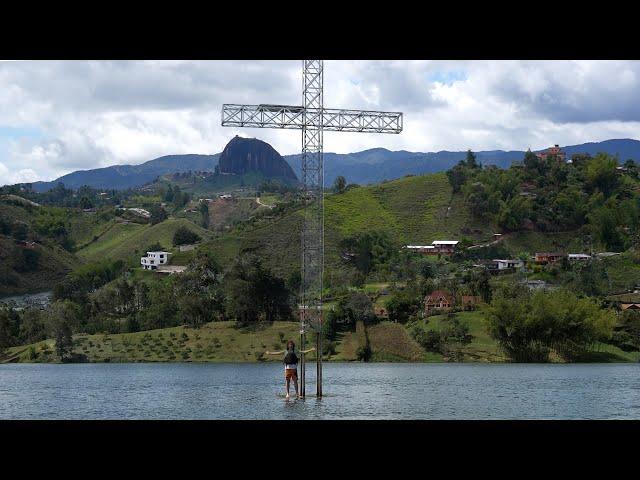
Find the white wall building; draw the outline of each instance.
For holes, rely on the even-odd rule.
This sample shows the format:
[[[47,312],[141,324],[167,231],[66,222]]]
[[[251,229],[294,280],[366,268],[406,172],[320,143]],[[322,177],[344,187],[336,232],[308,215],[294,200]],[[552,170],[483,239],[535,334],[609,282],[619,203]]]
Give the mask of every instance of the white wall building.
[[[509,268],[521,268],[524,264],[522,260],[516,259],[494,259],[493,262],[496,262],[498,270],[508,269]]]
[[[145,252],[148,254],[144,257],[141,257],[141,264],[144,270],[157,270],[158,266],[166,264],[168,260],[169,252],[161,251],[153,251],[149,252]]]
[[[591,257],[591,256],[587,254],[580,253],[574,254],[569,252],[568,257],[569,261],[586,261],[592,258]]]

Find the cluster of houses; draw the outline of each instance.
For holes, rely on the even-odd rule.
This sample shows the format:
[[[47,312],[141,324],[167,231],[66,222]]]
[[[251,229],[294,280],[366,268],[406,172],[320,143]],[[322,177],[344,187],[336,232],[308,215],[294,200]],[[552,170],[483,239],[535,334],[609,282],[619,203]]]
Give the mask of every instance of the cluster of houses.
[[[582,253],[552,253],[544,252],[542,253],[535,253],[534,259],[535,263],[540,264],[553,264],[562,261],[565,257],[571,262],[584,262],[589,260],[592,258],[591,255]]]

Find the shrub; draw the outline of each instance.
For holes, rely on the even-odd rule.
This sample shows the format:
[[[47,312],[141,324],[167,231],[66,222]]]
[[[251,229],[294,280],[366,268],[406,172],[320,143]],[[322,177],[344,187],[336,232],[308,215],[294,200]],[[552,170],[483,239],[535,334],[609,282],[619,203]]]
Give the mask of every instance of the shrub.
[[[369,345],[364,345],[366,346],[359,346],[357,350],[356,351],[356,357],[358,361],[362,361],[367,362],[371,359],[372,353],[371,349]]]
[[[185,227],[182,226],[177,229],[174,234],[173,239],[173,245],[175,246],[195,243],[201,239],[199,235]]]

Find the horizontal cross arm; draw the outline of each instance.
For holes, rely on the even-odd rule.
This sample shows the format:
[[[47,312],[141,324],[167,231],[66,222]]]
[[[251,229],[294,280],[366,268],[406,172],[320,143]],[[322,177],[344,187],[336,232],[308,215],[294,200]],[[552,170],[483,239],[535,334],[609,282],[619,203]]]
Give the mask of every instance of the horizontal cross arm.
[[[305,109],[300,106],[278,105],[248,105],[224,104],[222,111],[222,125],[236,127],[299,129],[305,127],[322,128],[327,131],[365,132],[374,133],[398,133],[402,131],[403,123],[402,112],[387,112],[341,109]]]

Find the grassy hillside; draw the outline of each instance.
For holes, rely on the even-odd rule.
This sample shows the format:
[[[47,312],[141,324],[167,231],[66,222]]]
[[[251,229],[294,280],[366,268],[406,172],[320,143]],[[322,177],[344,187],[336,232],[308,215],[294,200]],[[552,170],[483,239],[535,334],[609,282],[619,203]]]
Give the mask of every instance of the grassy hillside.
[[[50,289],[52,285],[61,280],[70,271],[80,263],[71,253],[54,244],[36,244],[31,251],[37,255],[37,265],[27,270],[16,268],[16,262],[24,253],[26,249],[15,244],[13,239],[0,235],[0,296],[25,293]]]
[[[108,229],[94,241],[78,251],[77,256],[83,260],[87,261],[98,258],[105,258],[126,260],[141,254],[146,247],[157,242],[169,251],[173,249],[172,242],[175,231],[182,226],[187,227],[205,239],[211,238],[212,234],[208,231],[188,220],[183,218],[170,218],[156,225],[129,223],[120,223],[113,221]]]
[[[325,204],[325,223],[327,228],[336,230],[345,236],[375,230],[385,231],[404,243],[429,243],[436,239],[461,236],[465,230],[479,229],[482,233],[469,231],[466,236],[483,238],[492,236],[493,229],[475,223],[464,204],[460,195],[453,195],[445,173],[428,175],[411,176],[377,185],[352,189],[343,194],[327,196]]]
[[[281,357],[261,355],[268,350],[282,350],[288,339],[298,340],[298,322],[276,322],[262,329],[254,330],[235,329],[233,321],[206,324],[200,329],[177,327],[135,333],[119,334],[75,335],[73,352],[78,360],[90,362],[167,362],[182,361],[205,362],[236,362],[281,361]],[[358,348],[368,342],[372,352],[372,361],[419,362],[441,362],[446,361],[441,354],[424,351],[410,336],[405,326],[389,322],[384,322],[365,328],[361,323],[355,332],[348,332],[340,335],[336,344],[336,353],[328,357],[328,361],[356,361]],[[481,312],[464,312],[459,314],[460,320],[468,325],[473,338],[471,343],[462,347],[463,362],[507,362],[496,343],[484,332]],[[0,358],[0,363],[13,362],[56,362],[54,340],[50,339],[38,343],[9,348]],[[636,362],[640,360],[640,352],[625,352],[611,345],[600,344],[593,346],[584,361],[620,362]],[[422,323],[421,327],[427,330],[439,330],[442,326],[443,316],[432,316],[427,323]],[[310,361],[315,361],[315,352],[308,356]]]
[[[80,261],[53,239],[37,233],[36,225],[38,217],[42,211],[48,211],[46,207],[40,207],[18,196],[8,195],[0,198],[0,221],[6,228],[10,228],[13,233],[3,234],[0,229],[0,296],[16,294],[49,289],[56,282],[60,280],[74,267],[80,264]],[[24,240],[37,242],[31,249],[16,244],[15,229],[18,225],[24,228]]]
[[[493,229],[476,225],[464,205],[459,195],[453,196],[445,174],[428,175],[408,177],[374,186],[353,188],[342,194],[330,194],[325,196],[325,259],[328,279],[331,283],[330,275],[343,268],[338,245],[343,238],[360,233],[376,231],[386,232],[399,243],[431,243],[434,239],[465,236],[486,239],[493,235]],[[241,252],[248,251],[254,252],[263,258],[264,263],[285,278],[299,267],[300,252],[299,237],[303,220],[303,212],[296,209],[283,217],[259,226],[233,230],[226,234],[217,237],[206,245],[205,249],[214,255],[223,264],[231,260]],[[475,228],[482,232],[462,233]]]

